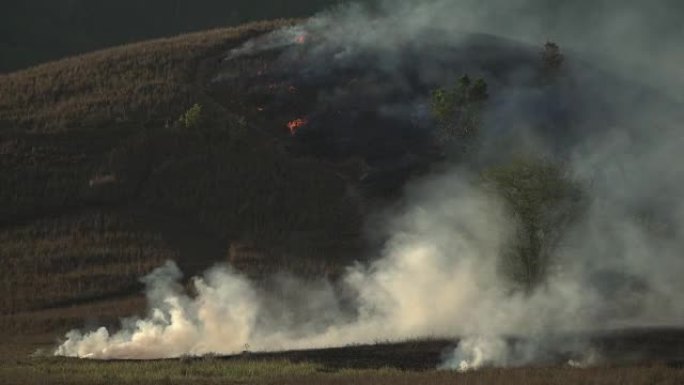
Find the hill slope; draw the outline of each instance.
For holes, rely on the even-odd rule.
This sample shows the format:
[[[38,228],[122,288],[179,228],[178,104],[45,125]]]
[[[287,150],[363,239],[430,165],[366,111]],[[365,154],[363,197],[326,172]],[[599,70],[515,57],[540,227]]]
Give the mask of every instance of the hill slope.
[[[209,29],[221,26],[233,26],[252,21],[273,19],[279,17],[303,17],[334,3],[336,0],[301,0],[280,4],[262,0],[258,1],[186,0],[149,0],[141,1],[133,0],[101,1],[96,3],[85,0],[10,0],[3,3],[3,11],[0,15],[0,73],[15,70],[46,61],[125,43]]]
[[[169,258],[177,261],[184,273],[193,275],[223,260],[252,277],[267,278],[274,272],[289,272],[316,278],[338,276],[345,266],[372,253],[382,240],[382,226],[378,226],[373,244],[361,234],[363,226],[373,227],[368,217],[403,195],[406,182],[450,163],[463,165],[476,175],[488,166],[506,163],[528,148],[544,148],[561,162],[597,128],[620,122],[622,112],[646,99],[666,107],[656,93],[597,70],[571,56],[560,72],[548,72],[539,48],[492,35],[441,33],[429,28],[388,51],[382,34],[362,44],[342,40],[324,24],[289,27],[276,34],[265,33],[297,22],[274,21],[135,44],[62,60],[0,77],[0,260],[9,268],[0,272],[6,293],[0,300],[0,327],[11,335],[50,333],[49,338],[64,329],[82,325],[83,318],[102,326],[141,309],[139,277]],[[488,99],[481,130],[474,124],[475,135],[440,142],[431,96],[444,86],[471,84],[468,74],[484,84]]]
[[[36,321],[41,316],[25,311],[51,311],[47,324],[60,324],[58,313],[47,309],[76,305],[64,327],[78,326],[79,317],[90,312],[90,303],[138,293],[138,278],[165,259],[177,259],[187,273],[197,273],[217,261],[226,260],[256,276],[277,268],[315,275],[332,273],[359,250],[360,214],[356,203],[347,193],[345,180],[321,161],[291,156],[275,141],[247,125],[245,119],[216,104],[204,88],[223,54],[246,39],[290,23],[278,21],[217,30],[125,46],[63,60],[0,76],[0,258],[5,267],[0,274],[6,293],[0,299],[0,323],[7,332],[47,331],[51,328]],[[187,128],[177,122],[179,116],[194,104],[202,105],[202,126]]]

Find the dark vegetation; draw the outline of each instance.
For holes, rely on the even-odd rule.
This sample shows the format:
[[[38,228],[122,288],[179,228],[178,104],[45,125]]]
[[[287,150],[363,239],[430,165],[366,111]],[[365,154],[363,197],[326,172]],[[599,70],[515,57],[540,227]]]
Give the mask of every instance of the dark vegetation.
[[[439,125],[439,139],[443,142],[457,142],[466,147],[472,144],[477,138],[481,123],[481,116],[483,107],[488,98],[487,83],[481,77],[473,82],[468,75],[463,75],[459,80],[457,85],[451,88],[438,88],[432,92],[432,111],[436,118]]]
[[[559,74],[561,72],[564,60],[565,60],[564,55],[561,53],[560,48],[556,43],[549,41],[545,44],[541,55],[542,59],[543,69],[546,75],[552,77]]]

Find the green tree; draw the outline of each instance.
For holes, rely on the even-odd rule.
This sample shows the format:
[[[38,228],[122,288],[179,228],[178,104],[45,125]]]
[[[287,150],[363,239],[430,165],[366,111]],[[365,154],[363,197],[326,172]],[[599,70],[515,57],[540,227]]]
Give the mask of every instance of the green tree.
[[[487,83],[481,78],[473,82],[468,75],[463,75],[455,86],[450,88],[439,88],[433,91],[431,103],[433,115],[438,123],[439,131],[439,139],[444,142],[457,141],[464,143],[471,142],[478,134],[481,121],[481,114],[484,104],[489,97]]]
[[[528,293],[546,280],[552,262],[551,257],[558,248],[561,239],[568,226],[576,219],[583,202],[583,195],[579,185],[570,179],[564,167],[554,162],[532,158],[518,158],[506,165],[489,168],[482,175],[485,186],[503,199],[515,222],[516,229],[510,245],[502,261],[503,270],[514,283]]]

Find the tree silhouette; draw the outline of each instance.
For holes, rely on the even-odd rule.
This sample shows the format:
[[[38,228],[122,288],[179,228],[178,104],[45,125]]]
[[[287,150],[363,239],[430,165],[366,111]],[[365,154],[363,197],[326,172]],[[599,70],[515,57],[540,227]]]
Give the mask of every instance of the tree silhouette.
[[[541,54],[542,58],[542,62],[544,73],[548,75],[556,75],[561,69],[565,60],[565,56],[561,53],[560,48],[556,43],[549,41],[544,45],[544,48]]]

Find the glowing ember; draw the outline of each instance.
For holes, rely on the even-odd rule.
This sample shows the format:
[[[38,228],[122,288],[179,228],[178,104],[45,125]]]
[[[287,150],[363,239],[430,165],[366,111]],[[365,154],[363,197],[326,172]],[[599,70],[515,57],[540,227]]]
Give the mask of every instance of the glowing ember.
[[[306,43],[307,39],[307,35],[305,34],[300,34],[302,35],[298,35],[295,39],[295,43],[300,44],[300,45]]]
[[[292,121],[290,121],[287,125],[291,135],[295,135],[298,129],[308,124],[308,120],[305,118],[299,118]]]

